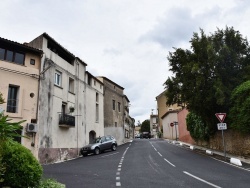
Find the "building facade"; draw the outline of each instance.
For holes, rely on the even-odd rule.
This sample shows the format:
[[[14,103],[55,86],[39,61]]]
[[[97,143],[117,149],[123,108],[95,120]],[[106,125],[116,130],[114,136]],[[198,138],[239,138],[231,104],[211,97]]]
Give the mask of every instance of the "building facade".
[[[86,82],[86,65],[80,58],[76,57],[47,34],[44,33],[30,42],[29,45],[43,50],[44,54],[41,61],[41,74],[40,87],[38,123],[40,137],[39,138],[39,148],[38,157],[41,163],[48,163],[65,160],[79,156],[79,148],[89,142],[89,133],[96,126],[90,122],[91,117],[87,119],[87,111],[89,103],[86,102],[91,94],[91,88]],[[91,110],[95,108],[96,102],[91,100],[102,90],[97,90],[94,94],[93,98],[89,99],[93,102]],[[99,134],[99,130],[94,132]],[[93,87],[92,90],[96,90]]]
[[[172,110],[167,112],[161,117],[163,125],[163,138],[171,139],[174,140],[178,140],[179,136],[178,120],[178,116],[177,115],[179,111],[180,110]]]
[[[129,118],[129,101],[127,97],[124,93],[123,94],[124,88],[120,86],[106,77],[96,77],[103,83],[104,87],[104,134],[107,135],[111,135],[115,137],[117,141],[118,145],[125,143],[130,136],[129,133],[130,132],[129,128],[129,124],[131,120],[131,118]]]
[[[15,139],[20,143],[26,147],[32,152],[35,157],[38,157],[38,148],[39,136],[36,125],[38,117],[38,103],[39,89],[40,69],[41,57],[44,53],[42,51],[28,46],[26,45],[11,41],[6,39],[0,38],[0,91],[3,95],[5,102],[4,104],[0,105],[0,111],[4,111],[5,115],[8,115],[10,119],[14,122],[18,122],[22,120],[26,120],[23,124],[22,122],[23,129],[19,134],[29,138],[29,139],[22,137]]]
[[[167,101],[166,94],[166,90],[164,91],[156,97],[157,105],[158,114],[159,124],[159,130],[163,131],[163,121],[161,117],[169,111],[182,109],[182,106],[178,105],[179,104],[170,105],[166,105]]]
[[[86,73],[86,77],[85,79],[87,83],[85,86],[86,86],[85,90],[86,111],[86,116],[85,114],[86,120],[86,131],[84,136],[86,137],[84,145],[91,143],[93,143],[94,139],[100,136],[104,136],[104,108],[103,83],[87,71]]]
[[[158,124],[159,126],[158,122],[159,124],[158,115],[156,114],[151,114],[150,117],[150,126],[151,138],[158,138],[158,134],[159,130],[157,129],[159,128]]]

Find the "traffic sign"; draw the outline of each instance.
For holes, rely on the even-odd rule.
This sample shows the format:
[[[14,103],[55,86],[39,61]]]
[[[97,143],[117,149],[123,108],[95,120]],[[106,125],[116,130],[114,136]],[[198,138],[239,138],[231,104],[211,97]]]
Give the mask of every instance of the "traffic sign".
[[[227,124],[225,123],[218,123],[217,126],[218,130],[226,130],[227,128]]]
[[[226,116],[226,113],[217,113],[215,114],[218,119],[222,124]]]
[[[173,127],[174,125],[173,121],[171,124],[170,122],[170,126]]]

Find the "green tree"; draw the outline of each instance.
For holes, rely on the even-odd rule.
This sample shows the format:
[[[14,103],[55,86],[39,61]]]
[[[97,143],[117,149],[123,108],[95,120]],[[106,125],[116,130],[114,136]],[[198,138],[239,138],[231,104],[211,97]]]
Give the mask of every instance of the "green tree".
[[[146,120],[142,122],[140,132],[150,132],[150,121],[148,120]]]
[[[230,127],[231,127],[243,133],[250,133],[250,115],[249,117],[250,111],[250,80],[243,83],[235,89],[234,90],[231,97],[231,106],[229,114],[229,118],[231,121]]]
[[[169,61],[170,69],[174,74],[174,76],[168,78],[165,83],[167,101],[167,105],[178,103],[185,104],[189,110],[201,118],[202,123],[208,128],[209,135],[216,131],[216,125],[218,121],[215,116],[215,113],[222,112],[229,113],[230,99],[231,93],[236,86],[249,79],[250,63],[250,52],[248,42],[239,32],[234,30],[233,27],[226,27],[225,31],[218,28],[216,32],[207,36],[202,29],[199,34],[195,32],[190,42],[192,48],[188,49],[175,48],[173,52],[169,52],[168,61]]]

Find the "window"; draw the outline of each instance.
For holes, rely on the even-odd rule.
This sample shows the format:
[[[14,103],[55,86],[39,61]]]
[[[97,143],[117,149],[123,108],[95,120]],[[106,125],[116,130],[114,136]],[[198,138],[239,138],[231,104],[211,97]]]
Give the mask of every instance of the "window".
[[[94,81],[94,85],[96,86],[96,81]]]
[[[96,104],[96,122],[99,122],[99,104]]]
[[[5,60],[11,62],[13,62],[17,64],[24,65],[24,61],[25,57],[24,53],[17,52],[1,48],[0,49],[0,59]]]
[[[99,102],[99,95],[100,94],[96,93],[96,102]]]
[[[91,85],[91,80],[92,80],[90,75],[88,75],[88,85],[92,86]]]
[[[56,71],[55,74],[55,84],[59,86],[61,86],[61,73],[58,71]]]
[[[69,77],[69,92],[74,93],[74,79],[73,79]]]
[[[4,60],[5,53],[5,49],[0,48],[0,59],[3,60]]]
[[[113,100],[113,110],[115,110],[115,100]]]
[[[118,102],[118,111],[121,112],[121,104],[122,103]]]
[[[19,111],[17,110],[18,104],[18,93],[19,87],[17,86],[9,85],[8,93],[7,106],[7,112],[13,113],[17,113]]]
[[[16,51],[15,56],[14,62],[18,64],[23,65],[24,63],[24,54],[20,53],[17,53]]]
[[[117,127],[117,122],[115,122],[115,127]]]
[[[30,59],[30,63],[31,65],[35,65],[35,60],[34,59]]]

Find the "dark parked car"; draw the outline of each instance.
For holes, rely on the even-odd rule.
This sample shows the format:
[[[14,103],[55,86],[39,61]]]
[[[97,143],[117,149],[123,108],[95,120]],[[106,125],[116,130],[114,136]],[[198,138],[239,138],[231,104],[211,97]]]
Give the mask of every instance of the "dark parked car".
[[[83,156],[87,156],[89,153],[93,153],[97,155],[106,150],[112,149],[110,150],[115,151],[117,146],[117,144],[116,139],[112,136],[107,135],[109,136],[105,136],[97,138],[96,138],[93,144],[91,144],[87,145],[82,148],[81,148],[80,152]]]
[[[144,132],[141,134],[141,138],[143,138],[150,139],[151,137],[151,136],[150,132]]]

